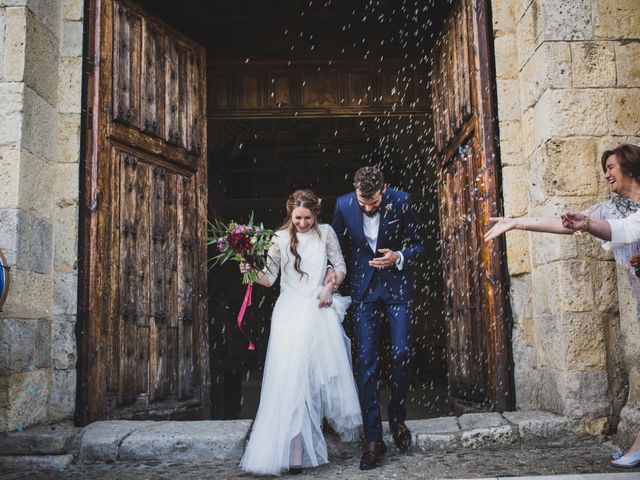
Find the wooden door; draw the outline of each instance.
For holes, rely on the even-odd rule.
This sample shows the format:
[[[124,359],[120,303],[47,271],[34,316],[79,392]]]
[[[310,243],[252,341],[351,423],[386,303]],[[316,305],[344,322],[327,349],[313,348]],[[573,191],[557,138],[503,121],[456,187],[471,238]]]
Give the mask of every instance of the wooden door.
[[[483,410],[504,410],[510,408],[513,402],[509,377],[509,334],[502,246],[499,242],[483,243],[483,231],[489,216],[496,215],[497,185],[496,137],[493,81],[489,45],[488,6],[486,0],[457,0],[433,50],[432,94],[435,142],[438,154],[438,170],[441,236],[448,330],[448,357],[449,397],[456,411]]]
[[[86,156],[82,205],[81,339],[78,420],[83,423],[106,418],[205,418],[209,417],[209,358],[206,316],[206,181],[205,50],[128,0],[95,0],[89,3],[90,26],[86,64]]]

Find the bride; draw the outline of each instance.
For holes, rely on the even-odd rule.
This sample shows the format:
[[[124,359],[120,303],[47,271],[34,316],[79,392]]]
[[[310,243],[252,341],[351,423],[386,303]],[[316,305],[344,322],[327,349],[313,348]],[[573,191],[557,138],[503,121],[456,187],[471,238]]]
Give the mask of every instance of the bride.
[[[350,363],[350,343],[341,326],[350,298],[332,294],[335,285],[322,286],[328,258],[335,270],[337,286],[344,280],[346,269],[336,234],[330,225],[317,223],[321,200],[311,191],[304,189],[293,193],[287,200],[287,217],[283,226],[276,233],[266,269],[258,274],[259,284],[269,287],[275,283],[279,271],[281,292],[273,310],[270,336],[268,345],[259,407],[248,444],[240,464],[243,470],[256,474],[278,475],[288,469],[290,473],[300,473],[304,467],[314,467],[328,462],[327,446],[322,431],[323,417],[345,441],[355,441],[362,423],[359,403]],[[239,267],[243,273],[249,268],[245,263]]]

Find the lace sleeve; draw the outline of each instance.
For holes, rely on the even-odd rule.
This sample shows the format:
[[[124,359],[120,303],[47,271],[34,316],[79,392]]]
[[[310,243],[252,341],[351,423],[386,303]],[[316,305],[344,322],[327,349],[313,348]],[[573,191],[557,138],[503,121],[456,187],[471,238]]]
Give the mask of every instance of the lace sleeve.
[[[277,279],[279,271],[281,260],[281,253],[279,245],[276,237],[274,237],[274,243],[268,251],[267,266],[263,269],[263,273],[267,276],[269,282],[269,286],[273,285]]]
[[[327,238],[326,239],[327,256],[329,260],[333,266],[335,271],[339,271],[346,274],[346,266],[345,262],[340,246],[336,233],[330,225],[325,226]]]

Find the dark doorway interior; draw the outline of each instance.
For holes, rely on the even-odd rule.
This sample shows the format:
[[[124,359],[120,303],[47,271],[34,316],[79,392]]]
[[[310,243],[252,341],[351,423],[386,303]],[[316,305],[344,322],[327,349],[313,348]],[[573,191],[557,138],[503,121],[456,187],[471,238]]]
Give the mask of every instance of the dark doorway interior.
[[[246,220],[251,212],[267,226],[276,228],[284,217],[284,198],[298,187],[313,188],[323,199],[323,221],[330,221],[336,196],[351,190],[351,176],[360,165],[381,165],[390,185],[411,192],[420,215],[429,250],[417,277],[414,328],[415,370],[408,407],[410,418],[424,418],[449,414],[446,377],[446,339],[439,243],[438,208],[429,83],[429,51],[451,6],[446,1],[435,7],[416,0],[343,1],[251,0],[221,1],[189,0],[178,10],[172,2],[141,2],[207,48],[209,213],[227,220]],[[248,353],[244,339],[234,324],[243,291],[235,264],[212,270],[209,274],[212,418],[253,418],[258,404],[261,372],[268,340],[270,312],[278,291],[256,288],[253,306],[245,323],[258,348]]]
[[[250,210],[269,227],[277,228],[284,217],[284,199],[296,188],[306,187],[314,189],[323,199],[322,221],[330,222],[336,196],[350,191],[353,173],[360,166],[367,163],[382,165],[390,185],[411,191],[423,223],[423,234],[431,248],[417,276],[417,303],[414,322],[415,342],[415,374],[409,408],[412,416],[420,418],[447,413],[444,348],[445,338],[442,305],[441,273],[439,267],[437,204],[434,172],[424,168],[425,157],[420,152],[429,146],[420,144],[417,138],[424,129],[423,120],[413,122],[407,118],[395,117],[384,119],[348,117],[344,118],[321,118],[211,121],[209,125],[210,191],[214,188],[219,192],[218,202],[226,219],[246,219]],[[219,401],[223,417],[252,418],[255,414],[259,392],[260,374],[267,346],[270,312],[278,292],[258,287],[253,308],[247,318],[248,329],[257,346],[256,352],[247,352],[246,340],[235,327],[235,317],[243,293],[235,266],[213,270],[210,274],[210,310],[214,332],[211,340],[214,347],[211,365],[216,375],[212,382],[225,385]],[[340,138],[336,138],[335,131],[341,132]]]

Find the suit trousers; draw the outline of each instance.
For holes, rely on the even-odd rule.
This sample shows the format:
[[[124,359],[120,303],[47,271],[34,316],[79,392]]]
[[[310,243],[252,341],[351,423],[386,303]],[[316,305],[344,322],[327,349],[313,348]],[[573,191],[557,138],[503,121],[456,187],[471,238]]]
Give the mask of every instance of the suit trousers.
[[[382,422],[380,410],[379,376],[378,367],[380,356],[380,334],[388,329],[391,349],[391,366],[390,385],[391,397],[388,407],[388,417],[391,424],[403,423],[406,417],[405,404],[409,384],[411,337],[411,313],[410,304],[393,299],[385,287],[377,271],[362,301],[355,301],[353,307],[353,332],[355,343],[356,378],[360,403],[362,411],[364,433],[367,442],[382,442]]]

